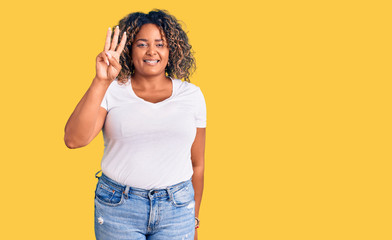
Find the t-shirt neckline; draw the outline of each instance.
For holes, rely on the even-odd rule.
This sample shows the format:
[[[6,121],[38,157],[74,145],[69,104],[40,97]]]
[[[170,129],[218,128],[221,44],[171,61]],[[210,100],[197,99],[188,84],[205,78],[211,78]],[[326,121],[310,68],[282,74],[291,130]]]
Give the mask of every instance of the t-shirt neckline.
[[[132,95],[136,98],[145,103],[149,104],[153,106],[158,106],[168,101],[173,98],[173,97],[175,93],[175,82],[173,78],[169,76],[167,76],[171,79],[172,83],[172,91],[171,95],[167,98],[161,101],[155,103],[148,101],[147,101],[140,97],[136,95],[136,94],[133,89],[131,81],[132,81],[132,79],[129,75],[129,89]]]

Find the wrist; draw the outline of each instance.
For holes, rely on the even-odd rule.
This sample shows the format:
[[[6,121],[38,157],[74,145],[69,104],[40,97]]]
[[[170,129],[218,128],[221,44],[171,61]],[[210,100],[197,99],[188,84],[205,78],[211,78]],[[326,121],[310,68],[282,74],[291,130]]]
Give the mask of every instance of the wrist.
[[[93,80],[93,83],[95,83],[99,85],[105,86],[109,86],[111,83],[111,82],[105,79],[102,79],[96,76],[95,76]]]
[[[195,229],[199,228],[200,221],[199,218],[195,217]]]

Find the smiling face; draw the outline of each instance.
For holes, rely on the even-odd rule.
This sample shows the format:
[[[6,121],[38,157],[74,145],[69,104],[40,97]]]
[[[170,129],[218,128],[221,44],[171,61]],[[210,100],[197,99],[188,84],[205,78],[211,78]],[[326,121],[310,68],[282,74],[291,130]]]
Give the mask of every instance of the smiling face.
[[[149,23],[142,26],[136,36],[134,41],[132,45],[132,59],[135,69],[135,75],[141,75],[145,77],[162,75],[165,76],[165,68],[167,65],[169,57],[169,49],[165,37],[161,35],[159,28],[154,24]]]

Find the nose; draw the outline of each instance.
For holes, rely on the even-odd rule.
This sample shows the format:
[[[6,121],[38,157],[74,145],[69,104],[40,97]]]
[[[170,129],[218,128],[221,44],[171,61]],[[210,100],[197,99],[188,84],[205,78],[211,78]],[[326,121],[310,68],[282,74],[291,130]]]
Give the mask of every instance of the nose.
[[[148,48],[146,54],[148,55],[152,55],[150,56],[155,55],[157,54],[157,52],[154,46]]]

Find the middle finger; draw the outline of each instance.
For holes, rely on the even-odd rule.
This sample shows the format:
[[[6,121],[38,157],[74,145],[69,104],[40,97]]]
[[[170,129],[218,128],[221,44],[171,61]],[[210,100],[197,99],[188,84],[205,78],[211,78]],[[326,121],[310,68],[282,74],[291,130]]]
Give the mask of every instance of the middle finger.
[[[117,25],[114,32],[113,40],[112,41],[110,50],[115,51],[118,41],[119,32],[119,28]]]

